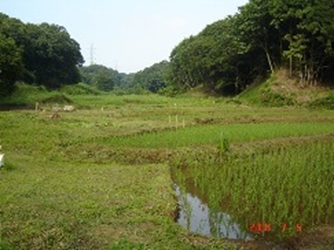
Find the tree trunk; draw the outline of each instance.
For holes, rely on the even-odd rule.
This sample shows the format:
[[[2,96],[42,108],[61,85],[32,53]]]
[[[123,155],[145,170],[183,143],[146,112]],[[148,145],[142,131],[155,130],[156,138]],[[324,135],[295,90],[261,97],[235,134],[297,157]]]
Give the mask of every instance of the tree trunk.
[[[290,56],[289,65],[289,77],[292,78],[293,76],[293,58],[294,57]]]
[[[239,90],[239,76],[238,63],[236,66],[236,72],[235,87],[235,94],[237,94]]]
[[[269,53],[268,48],[265,48],[265,52],[267,59],[270,69],[270,70],[272,74],[275,73],[274,67]]]

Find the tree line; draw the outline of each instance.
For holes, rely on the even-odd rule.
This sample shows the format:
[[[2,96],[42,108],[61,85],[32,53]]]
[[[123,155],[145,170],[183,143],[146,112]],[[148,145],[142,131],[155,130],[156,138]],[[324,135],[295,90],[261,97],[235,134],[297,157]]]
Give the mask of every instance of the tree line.
[[[170,61],[162,61],[133,74],[125,74],[101,65],[93,65],[82,67],[84,61],[80,51],[80,46],[68,33],[65,28],[57,25],[44,23],[39,25],[23,23],[19,20],[0,14],[0,96],[8,94],[13,90],[15,81],[22,81],[39,85],[43,85],[50,89],[58,88],[64,84],[76,83],[81,80],[103,91],[132,91],[139,94],[142,90],[157,93],[163,93],[187,90],[200,85],[213,92],[231,95],[240,93],[258,77],[266,77],[283,68],[288,72],[290,77],[298,80],[300,86],[316,85],[322,82],[333,82],[334,76],[334,0],[251,0],[239,9],[238,13],[213,23],[209,25],[198,34],[187,38],[180,42],[172,51],[170,55]]]
[[[165,61],[162,61],[135,73],[128,74],[120,73],[114,69],[108,68],[102,65],[93,65],[81,67],[80,71],[82,76],[82,80],[86,83],[97,88],[97,89],[108,92],[111,91],[118,91],[126,93],[144,93],[148,92],[157,93],[163,89],[167,86],[167,81],[166,76],[169,65],[169,62]]]
[[[247,86],[252,84],[257,77],[266,78],[280,69],[284,69],[288,72],[290,77],[296,79],[301,87],[327,82],[333,83],[334,75],[334,0],[251,0],[239,9],[238,13],[213,23],[209,25],[197,35],[188,37],[179,43],[170,54],[170,62],[163,61],[136,73],[115,78],[115,72],[111,71],[109,81],[114,83],[109,85],[115,88],[128,89],[142,89],[157,93],[168,93],[163,89],[173,89],[172,92],[190,89],[200,85],[204,86],[208,90],[221,94],[234,95],[243,91]],[[98,87],[98,81],[94,84]]]
[[[14,91],[15,83],[19,81],[29,84],[42,85],[50,90],[59,88],[65,85],[74,84],[82,81],[102,91],[108,92],[117,90],[127,92],[130,90],[136,93],[146,91],[150,91],[155,93],[166,86],[165,71],[168,65],[168,61],[163,61],[136,73],[130,74],[120,73],[117,71],[102,65],[97,65],[83,66],[84,60],[80,50],[80,46],[70,35],[64,27],[53,24],[43,23],[38,25],[29,23],[24,23],[18,19],[12,18],[0,12],[0,97],[9,95]]]
[[[334,64],[334,51],[333,47],[334,39],[334,0],[250,0],[247,4],[239,8],[239,13],[209,25],[197,35],[187,38],[174,48],[170,57],[170,63],[169,82],[177,88],[189,89],[201,84],[213,91],[224,94],[235,94],[240,92],[258,76],[267,76],[281,68],[287,69],[290,76],[298,79],[301,86],[315,85],[320,82],[333,80]]]
[[[21,81],[30,84],[44,85],[47,89],[53,89],[58,88],[64,84],[72,84],[80,81],[80,75],[78,67],[82,65],[84,61],[80,50],[80,46],[69,34],[64,27],[53,24],[42,23],[38,25],[28,23],[26,24],[17,19],[8,17],[8,16],[0,12],[0,96],[4,96],[10,94],[14,89],[14,85],[16,81]]]

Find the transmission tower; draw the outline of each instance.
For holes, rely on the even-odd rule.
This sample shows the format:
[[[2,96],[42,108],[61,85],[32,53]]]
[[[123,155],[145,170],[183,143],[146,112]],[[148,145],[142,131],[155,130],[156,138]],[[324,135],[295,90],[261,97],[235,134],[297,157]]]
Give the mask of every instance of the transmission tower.
[[[94,63],[94,58],[95,60],[94,55],[95,49],[94,44],[91,44],[90,49],[90,65],[93,65]]]

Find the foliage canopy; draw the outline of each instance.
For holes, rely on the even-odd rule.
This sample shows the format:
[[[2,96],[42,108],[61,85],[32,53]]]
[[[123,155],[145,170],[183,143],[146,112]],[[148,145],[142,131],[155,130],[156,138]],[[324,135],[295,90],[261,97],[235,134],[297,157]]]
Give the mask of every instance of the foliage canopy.
[[[84,61],[80,51],[80,46],[69,34],[64,27],[53,24],[44,23],[37,25],[28,23],[26,24],[17,19],[11,18],[4,14],[0,13],[0,47],[1,95],[7,95],[11,93],[14,87],[15,81],[22,81],[32,84],[43,85],[50,89],[58,88],[65,84],[72,84],[80,81],[80,75],[77,67],[82,65]]]
[[[184,39],[170,54],[170,70],[169,79],[174,86],[190,89],[199,85],[203,85],[209,89],[224,94],[232,94],[240,92],[258,76],[266,76],[281,68],[288,68],[291,77],[298,78],[301,86],[315,85],[322,81],[333,79],[334,59],[334,18],[334,2],[330,0],[311,1],[299,0],[290,1],[286,0],[250,0],[247,4],[239,8],[239,13],[209,25],[197,35]]]

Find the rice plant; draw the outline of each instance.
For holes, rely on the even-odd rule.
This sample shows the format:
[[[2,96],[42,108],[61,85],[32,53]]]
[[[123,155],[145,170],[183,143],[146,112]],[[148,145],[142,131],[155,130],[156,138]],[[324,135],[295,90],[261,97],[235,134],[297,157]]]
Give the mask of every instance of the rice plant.
[[[201,193],[205,195],[211,210],[229,213],[245,230],[252,223],[260,223],[272,225],[270,232],[255,233],[253,237],[260,237],[264,234],[265,238],[278,241],[291,237],[316,226],[329,221],[334,218],[334,194],[333,190],[334,184],[334,141],[327,142],[317,142],[294,146],[279,147],[268,152],[264,150],[255,154],[243,155],[239,154],[231,155],[218,164],[209,157],[203,158],[200,163],[192,164],[191,160],[187,160],[187,178],[196,178],[195,184],[201,189]],[[189,185],[189,181],[182,184]]]
[[[318,135],[332,133],[334,130],[334,123],[325,122],[321,123],[306,122],[302,123],[298,122],[292,123],[271,123],[249,124],[218,124],[202,126],[191,126],[184,129],[172,129],[156,132],[138,134],[126,136],[119,136],[105,137],[100,139],[98,142],[116,147],[129,147],[152,148],[171,148],[188,147],[204,145],[219,145],[224,151],[228,150],[231,143],[247,142],[260,140],[286,137],[293,136]]]

